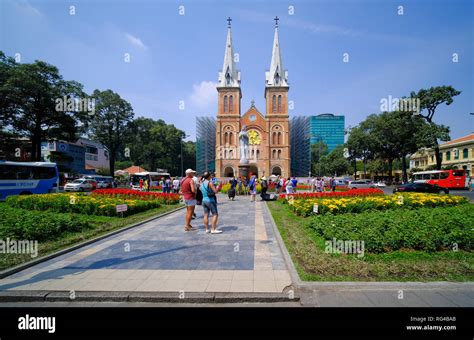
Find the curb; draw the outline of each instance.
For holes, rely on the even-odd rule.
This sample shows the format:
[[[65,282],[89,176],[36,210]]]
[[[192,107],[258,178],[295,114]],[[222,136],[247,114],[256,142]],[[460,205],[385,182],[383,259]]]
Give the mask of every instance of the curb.
[[[52,253],[31,261],[29,261],[11,268],[5,269],[7,270],[0,271],[0,279],[2,279],[28,268],[38,264],[73,251],[91,244],[131,229],[160,218],[185,208],[185,206],[182,206],[175,209],[169,211],[147,219],[124,227],[107,233],[102,235],[80,243],[58,251]]]
[[[214,303],[218,304],[225,303],[256,303],[261,302],[265,303],[280,302],[299,302],[299,297],[289,300],[287,294],[283,293],[209,293],[190,292],[181,297],[181,292],[115,292],[93,291],[76,291],[73,300],[70,296],[70,292],[66,291],[22,291],[0,291],[0,302],[72,302],[76,301],[81,302],[141,302],[164,303]]]
[[[386,290],[411,289],[415,290],[444,289],[470,289],[474,290],[474,282],[459,282],[437,281],[422,282],[410,281],[381,281],[377,282],[367,281],[303,281],[301,280],[275,222],[267,204],[264,205],[269,214],[275,234],[275,238],[277,239],[284,258],[290,273],[291,278],[296,290],[307,289],[336,290],[340,289],[351,290]]]
[[[278,228],[275,222],[267,203],[265,201],[265,208],[270,217],[271,222],[274,234],[277,241],[290,275],[292,282],[297,290],[300,287],[303,282],[302,282],[296,269],[289,253],[281,236]]]

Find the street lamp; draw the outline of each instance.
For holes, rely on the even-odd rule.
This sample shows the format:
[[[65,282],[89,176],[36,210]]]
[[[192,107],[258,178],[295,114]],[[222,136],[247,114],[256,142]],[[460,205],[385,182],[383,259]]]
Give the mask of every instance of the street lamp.
[[[183,167],[183,145],[184,139],[190,137],[190,135],[185,135],[181,138],[180,142],[181,150],[180,154],[181,164],[181,173],[182,177],[184,175],[183,170],[184,172]]]

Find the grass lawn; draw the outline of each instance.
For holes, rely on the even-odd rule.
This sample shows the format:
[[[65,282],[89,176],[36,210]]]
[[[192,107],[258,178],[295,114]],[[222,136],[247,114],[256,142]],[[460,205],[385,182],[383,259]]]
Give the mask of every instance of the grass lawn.
[[[50,240],[38,242],[38,257],[46,255],[94,238],[110,232],[127,226],[153,217],[160,214],[176,209],[182,205],[161,205],[160,207],[132,215],[124,218],[116,217],[63,213],[53,213],[56,215],[68,218],[76,216],[82,220],[89,223],[91,227],[74,232],[65,232]],[[33,260],[30,254],[10,254],[0,254],[0,271],[12,267],[19,264]],[[18,211],[18,218],[20,219],[25,210],[17,208],[7,208]],[[0,205],[0,209],[5,209],[6,203],[2,202]],[[43,212],[34,212],[40,214]]]
[[[269,208],[301,279],[305,281],[474,281],[474,255],[472,251],[439,251],[429,252],[414,250],[401,250],[379,253],[369,253],[365,250],[365,256],[359,258],[355,255],[333,254],[325,253],[325,239],[317,233],[310,226],[311,219],[319,217],[312,217],[304,218],[296,215],[288,209],[288,205],[283,205],[278,202],[267,202]],[[474,205],[470,210],[474,216]]]

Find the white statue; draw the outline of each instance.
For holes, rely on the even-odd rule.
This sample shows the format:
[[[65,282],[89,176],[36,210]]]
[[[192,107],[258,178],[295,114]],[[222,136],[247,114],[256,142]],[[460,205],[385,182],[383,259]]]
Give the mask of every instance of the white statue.
[[[245,124],[242,128],[241,132],[239,133],[240,151],[240,164],[247,164],[249,163],[248,158],[249,138],[247,130]]]

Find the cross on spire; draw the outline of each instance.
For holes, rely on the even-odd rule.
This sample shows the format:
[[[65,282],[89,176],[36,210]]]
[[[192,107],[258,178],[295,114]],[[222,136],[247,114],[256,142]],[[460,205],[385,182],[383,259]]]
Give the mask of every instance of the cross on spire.
[[[280,20],[277,15],[274,19],[275,21],[275,27],[278,27],[278,21]]]
[[[232,20],[229,16],[227,20],[228,24],[229,29],[231,26],[231,22]]]

